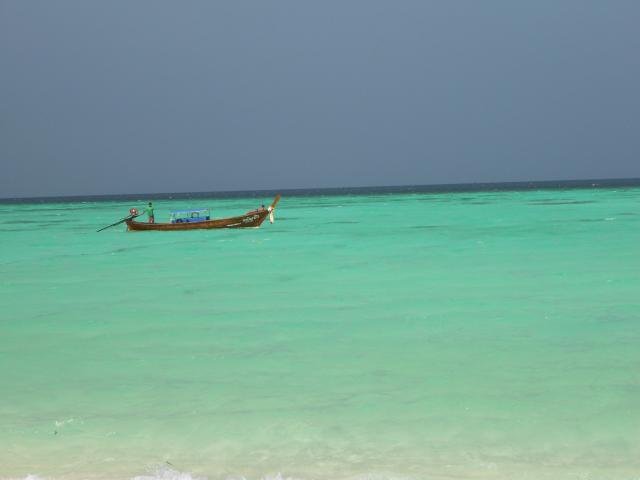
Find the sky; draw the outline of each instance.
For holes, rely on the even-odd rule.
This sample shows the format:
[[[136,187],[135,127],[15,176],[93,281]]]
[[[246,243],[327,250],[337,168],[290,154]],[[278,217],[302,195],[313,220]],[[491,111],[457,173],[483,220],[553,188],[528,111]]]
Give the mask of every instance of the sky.
[[[214,0],[208,1],[117,0],[0,0],[0,197],[270,189],[640,177],[640,2],[633,0],[438,1],[418,0]]]

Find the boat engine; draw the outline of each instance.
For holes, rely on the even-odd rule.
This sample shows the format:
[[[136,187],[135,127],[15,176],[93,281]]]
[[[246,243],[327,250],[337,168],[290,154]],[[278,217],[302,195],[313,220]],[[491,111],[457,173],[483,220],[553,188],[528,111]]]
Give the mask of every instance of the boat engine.
[[[138,210],[135,208],[131,208],[129,211],[131,215],[135,216],[138,215]]]

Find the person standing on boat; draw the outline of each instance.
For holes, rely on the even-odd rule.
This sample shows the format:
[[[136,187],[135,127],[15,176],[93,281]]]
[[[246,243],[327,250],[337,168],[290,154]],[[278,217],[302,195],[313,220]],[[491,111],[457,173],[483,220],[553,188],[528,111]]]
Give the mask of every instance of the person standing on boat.
[[[153,202],[149,202],[148,205],[149,206],[145,209],[145,213],[147,213],[148,217],[148,223],[152,223],[151,224],[155,223],[154,210],[152,203]]]

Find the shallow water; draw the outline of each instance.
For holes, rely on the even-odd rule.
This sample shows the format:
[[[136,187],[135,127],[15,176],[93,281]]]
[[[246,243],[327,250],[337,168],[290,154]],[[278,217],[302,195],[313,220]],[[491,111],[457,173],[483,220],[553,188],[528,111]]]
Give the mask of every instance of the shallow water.
[[[145,201],[0,205],[0,366],[0,478],[81,479],[295,478],[300,479],[640,479],[640,188],[503,192],[284,197],[276,213],[276,223],[259,229],[174,232],[126,232],[122,226],[94,233]],[[157,220],[173,209],[211,206],[216,217],[240,213],[270,199],[204,199],[155,201]]]

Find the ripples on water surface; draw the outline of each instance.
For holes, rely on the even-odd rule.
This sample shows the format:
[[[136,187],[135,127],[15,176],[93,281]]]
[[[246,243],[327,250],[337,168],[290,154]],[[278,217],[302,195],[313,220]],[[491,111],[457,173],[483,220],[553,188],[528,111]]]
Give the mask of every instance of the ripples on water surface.
[[[257,230],[126,233],[123,226],[95,233],[143,202],[122,201],[0,205],[0,293],[1,313],[0,478],[24,478],[31,473],[43,479],[182,479],[281,478],[318,479],[579,479],[633,479],[640,470],[640,295],[640,189],[617,189],[385,194],[282,198],[274,223]],[[271,199],[155,200],[157,218],[166,217],[167,210],[211,206],[216,217],[239,213]]]

